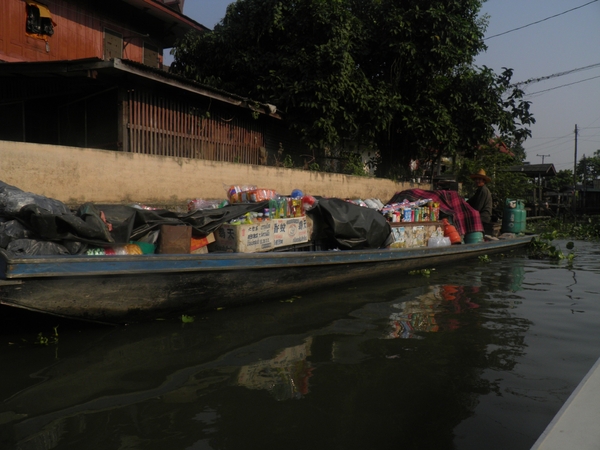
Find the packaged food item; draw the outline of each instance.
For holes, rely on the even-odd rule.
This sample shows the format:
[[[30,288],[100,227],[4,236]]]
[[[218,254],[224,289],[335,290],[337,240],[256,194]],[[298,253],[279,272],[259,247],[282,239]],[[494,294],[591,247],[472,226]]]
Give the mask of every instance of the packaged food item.
[[[308,195],[304,195],[302,198],[302,207],[304,211],[305,211],[309,210],[313,208],[317,202],[315,198],[312,196]]]
[[[103,256],[106,254],[104,249],[102,248],[91,248],[86,251],[86,252],[87,255],[92,256]]]
[[[248,202],[260,202],[264,201],[269,200],[276,197],[277,195],[275,191],[270,189],[256,189],[248,191]]]
[[[189,212],[206,209],[214,209],[221,208],[225,206],[229,203],[227,200],[211,200],[197,199],[193,199],[188,202],[187,208]]]
[[[252,185],[234,185],[227,188],[226,190],[229,202],[234,203],[246,202],[250,201],[248,193],[252,191],[257,189],[257,187]]]
[[[260,202],[272,199],[277,197],[276,191],[272,189],[258,188],[255,186],[248,185],[242,186],[235,185],[229,187],[227,190],[227,194],[229,202],[232,203]]]
[[[104,248],[94,248],[87,250],[86,254],[89,255],[101,256],[106,255],[141,255],[143,254],[142,250],[140,246],[132,243],[133,244],[118,245],[110,247]]]

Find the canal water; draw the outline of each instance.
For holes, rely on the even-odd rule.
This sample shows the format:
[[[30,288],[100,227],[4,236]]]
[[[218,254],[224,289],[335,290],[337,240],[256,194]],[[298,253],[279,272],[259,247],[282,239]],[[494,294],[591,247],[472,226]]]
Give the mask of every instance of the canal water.
[[[574,263],[528,259],[522,251],[438,268],[427,273],[399,273],[396,277],[357,282],[314,295],[282,296],[281,300],[242,308],[221,310],[195,317],[192,323],[169,320],[115,327],[88,325],[0,310],[0,448],[31,450],[70,449],[330,449],[529,449],[600,355],[600,245],[576,240]],[[567,242],[558,242],[566,253]]]

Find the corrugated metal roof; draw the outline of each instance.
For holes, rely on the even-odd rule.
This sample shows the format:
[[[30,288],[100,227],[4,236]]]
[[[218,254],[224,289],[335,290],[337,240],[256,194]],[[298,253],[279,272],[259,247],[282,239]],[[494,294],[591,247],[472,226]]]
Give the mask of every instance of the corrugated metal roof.
[[[557,173],[553,164],[526,164],[524,165],[507,167],[506,171],[515,172],[520,172],[524,173],[527,177],[537,177],[544,176],[548,177],[555,176]]]
[[[276,106],[260,102],[198,83],[177,75],[133,61],[120,59],[103,60],[96,58],[86,58],[88,59],[42,62],[31,62],[0,64],[0,77],[12,76],[17,77],[69,76],[74,77],[79,76],[94,77],[94,73],[109,77],[121,77],[125,74],[130,74],[134,76],[160,83],[219,101],[255,111],[280,119]]]

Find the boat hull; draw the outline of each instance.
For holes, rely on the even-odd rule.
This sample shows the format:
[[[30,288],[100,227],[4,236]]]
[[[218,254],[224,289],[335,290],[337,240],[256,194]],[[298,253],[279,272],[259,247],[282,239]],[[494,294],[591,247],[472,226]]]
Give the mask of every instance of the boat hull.
[[[231,254],[114,256],[64,256],[9,258],[6,253],[0,253],[0,303],[6,305],[69,318],[108,323],[126,323],[184,314],[192,315],[219,308],[238,306],[259,301],[288,298],[309,291],[334,286],[349,281],[393,274],[403,274],[410,270],[433,267],[470,258],[509,251],[526,245],[532,240],[530,236],[506,240],[446,247],[427,248],[335,251],[309,251],[251,254]]]

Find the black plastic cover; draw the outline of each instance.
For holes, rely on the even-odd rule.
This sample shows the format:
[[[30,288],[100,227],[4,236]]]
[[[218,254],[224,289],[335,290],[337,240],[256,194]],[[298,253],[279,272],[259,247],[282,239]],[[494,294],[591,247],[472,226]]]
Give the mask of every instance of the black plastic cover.
[[[330,246],[344,250],[374,248],[380,248],[388,245],[391,234],[391,226],[381,213],[376,210],[364,207],[336,198],[321,198],[315,207],[307,212],[313,220],[315,232],[312,237],[317,240],[325,239],[329,241]]]

